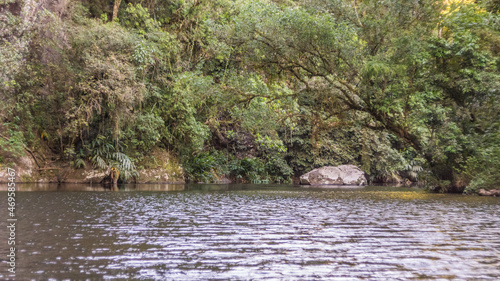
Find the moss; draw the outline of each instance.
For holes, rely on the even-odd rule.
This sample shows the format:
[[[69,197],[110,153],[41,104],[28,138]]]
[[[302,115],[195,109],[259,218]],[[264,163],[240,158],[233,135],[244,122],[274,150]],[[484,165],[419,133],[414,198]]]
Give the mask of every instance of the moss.
[[[26,182],[31,183],[29,182],[34,182],[33,178],[31,176],[25,175],[20,175],[20,181],[22,182]]]
[[[173,178],[178,179],[183,179],[183,171],[182,167],[179,163],[178,159],[175,157],[170,157],[168,162],[164,162],[163,169],[165,169],[167,173],[168,174],[172,176]]]
[[[142,167],[138,171],[140,175],[138,182],[146,182],[150,183],[157,182],[184,182],[184,175],[182,166],[180,165],[177,157],[168,151],[163,149],[158,148],[154,148],[150,153],[142,158],[140,162],[136,163],[137,167]]]

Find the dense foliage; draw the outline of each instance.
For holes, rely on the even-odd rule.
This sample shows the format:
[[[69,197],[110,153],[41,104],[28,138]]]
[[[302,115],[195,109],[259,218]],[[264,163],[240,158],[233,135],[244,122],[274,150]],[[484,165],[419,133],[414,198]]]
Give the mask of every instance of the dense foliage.
[[[136,176],[134,163],[142,161],[155,148],[169,150],[182,159],[187,179],[194,181],[216,181],[225,176],[238,181],[265,182],[289,182],[295,176],[324,165],[357,164],[375,182],[411,180],[424,182],[431,190],[447,192],[473,192],[479,188],[491,188],[500,185],[500,63],[500,22],[498,1],[368,0],[355,1],[333,0],[283,1],[218,0],[104,1],[100,0],[35,2],[9,0],[0,4],[0,162],[6,162],[28,151],[36,151],[36,157],[66,161],[78,169],[91,165],[97,169],[118,171],[123,180]]]

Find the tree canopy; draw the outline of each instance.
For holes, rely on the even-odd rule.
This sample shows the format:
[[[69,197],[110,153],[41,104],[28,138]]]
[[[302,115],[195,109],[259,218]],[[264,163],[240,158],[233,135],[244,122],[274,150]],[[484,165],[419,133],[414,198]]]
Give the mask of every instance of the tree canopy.
[[[27,149],[37,152],[40,158],[49,157],[71,163],[77,168],[90,164],[99,169],[115,167],[125,179],[133,177],[135,166],[147,166],[146,157],[155,148],[172,151],[182,159],[187,178],[196,181],[214,181],[224,175],[236,180],[285,182],[313,168],[325,165],[359,164],[373,182],[410,180],[424,182],[431,190],[449,192],[473,192],[480,187],[491,188],[500,184],[500,94],[500,22],[498,1],[445,1],[417,0],[350,1],[338,0],[278,1],[221,0],[103,1],[98,0],[38,2],[29,0],[0,3],[0,106],[1,162],[6,162]]]

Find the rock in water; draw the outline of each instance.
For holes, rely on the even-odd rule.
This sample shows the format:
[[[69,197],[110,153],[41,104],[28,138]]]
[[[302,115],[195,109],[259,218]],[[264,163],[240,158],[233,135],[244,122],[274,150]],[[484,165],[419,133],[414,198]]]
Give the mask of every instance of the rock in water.
[[[479,195],[484,196],[493,196],[495,197],[500,196],[500,190],[493,189],[488,191],[484,189],[480,189],[478,193]]]
[[[305,174],[300,177],[300,184],[307,185],[367,185],[367,180],[363,171],[356,166],[352,165],[342,165],[336,167],[330,166],[326,166],[321,168],[315,169]]]

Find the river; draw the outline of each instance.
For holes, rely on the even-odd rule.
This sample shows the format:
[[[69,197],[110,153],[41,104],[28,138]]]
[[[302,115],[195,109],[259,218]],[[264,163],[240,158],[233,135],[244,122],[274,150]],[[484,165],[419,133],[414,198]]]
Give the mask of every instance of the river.
[[[262,185],[169,185],[163,184],[127,185],[114,192],[99,186],[46,184],[42,185],[18,185],[16,196],[16,269],[15,280],[182,280],[500,280],[500,198],[425,193],[416,188],[378,187],[348,188],[305,188],[294,186]],[[7,272],[7,185],[0,185],[0,232],[1,280],[14,280]]]

